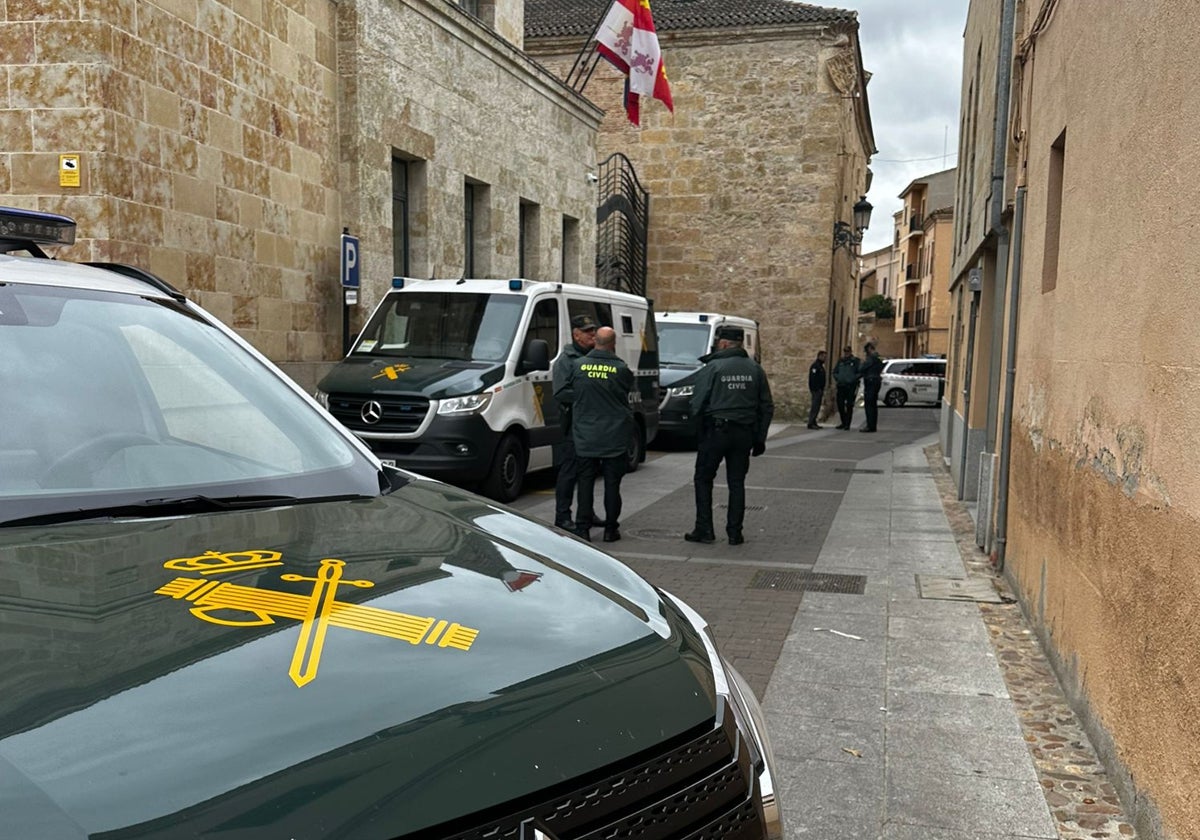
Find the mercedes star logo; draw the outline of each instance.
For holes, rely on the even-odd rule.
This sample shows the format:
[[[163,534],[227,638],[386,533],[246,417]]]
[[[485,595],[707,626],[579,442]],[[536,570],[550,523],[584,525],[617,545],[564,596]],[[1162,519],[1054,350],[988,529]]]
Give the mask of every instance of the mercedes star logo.
[[[376,424],[382,419],[383,413],[381,404],[377,401],[372,400],[364,403],[361,409],[360,415],[363,421],[368,424]]]

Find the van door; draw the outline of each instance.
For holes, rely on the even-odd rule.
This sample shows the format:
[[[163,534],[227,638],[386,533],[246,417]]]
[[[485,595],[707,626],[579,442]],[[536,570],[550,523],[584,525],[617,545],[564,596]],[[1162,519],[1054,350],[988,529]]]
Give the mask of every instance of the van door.
[[[551,371],[539,371],[528,374],[534,390],[535,417],[530,420],[529,435],[531,449],[536,451],[540,447],[548,447],[562,439],[560,406],[554,398]],[[520,346],[522,350],[518,359],[519,363],[531,341],[540,339],[546,342],[555,361],[565,343],[561,338],[562,332],[559,300],[555,297],[547,296],[539,299],[533,305],[530,320]]]

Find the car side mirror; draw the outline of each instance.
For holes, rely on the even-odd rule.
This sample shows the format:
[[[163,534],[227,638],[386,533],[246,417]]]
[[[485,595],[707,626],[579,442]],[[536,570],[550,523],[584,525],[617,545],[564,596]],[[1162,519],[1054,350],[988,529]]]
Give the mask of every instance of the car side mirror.
[[[526,373],[534,371],[550,371],[550,356],[548,343],[541,339],[531,339],[526,345],[519,366],[519,373]]]

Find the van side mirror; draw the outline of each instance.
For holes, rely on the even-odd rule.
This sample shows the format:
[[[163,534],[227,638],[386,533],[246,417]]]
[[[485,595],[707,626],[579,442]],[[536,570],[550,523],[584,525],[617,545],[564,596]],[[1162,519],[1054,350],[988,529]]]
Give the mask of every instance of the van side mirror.
[[[526,373],[534,371],[550,371],[550,356],[548,343],[542,339],[531,339],[526,345],[519,366],[519,373]]]

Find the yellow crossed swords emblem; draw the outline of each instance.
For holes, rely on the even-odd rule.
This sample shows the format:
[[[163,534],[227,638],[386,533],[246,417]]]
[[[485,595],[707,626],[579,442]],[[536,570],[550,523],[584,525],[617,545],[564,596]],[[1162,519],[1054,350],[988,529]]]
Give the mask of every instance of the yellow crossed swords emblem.
[[[399,363],[384,368],[378,373],[373,376],[372,379],[377,378],[386,377],[391,380],[397,380],[399,375],[411,369],[410,365],[403,363]]]
[[[314,582],[312,594],[304,595],[238,585],[210,579],[179,577],[158,589],[156,593],[192,603],[191,613],[202,620],[219,625],[249,627],[273,624],[276,618],[294,619],[303,622],[288,673],[298,687],[303,687],[316,677],[326,635],[330,626],[365,632],[405,641],[468,651],[478,634],[477,630],[430,617],[422,617],[337,601],[337,587],[345,585],[368,589],[375,584],[364,580],[342,580],[345,561],[323,558],[315,577],[284,573],[280,579],[290,582]],[[223,553],[210,551],[198,557],[174,559],[166,562],[163,567],[190,571],[205,575],[283,565],[278,552],[259,550]],[[234,620],[212,614],[221,610],[233,610],[255,615],[251,620]]]

